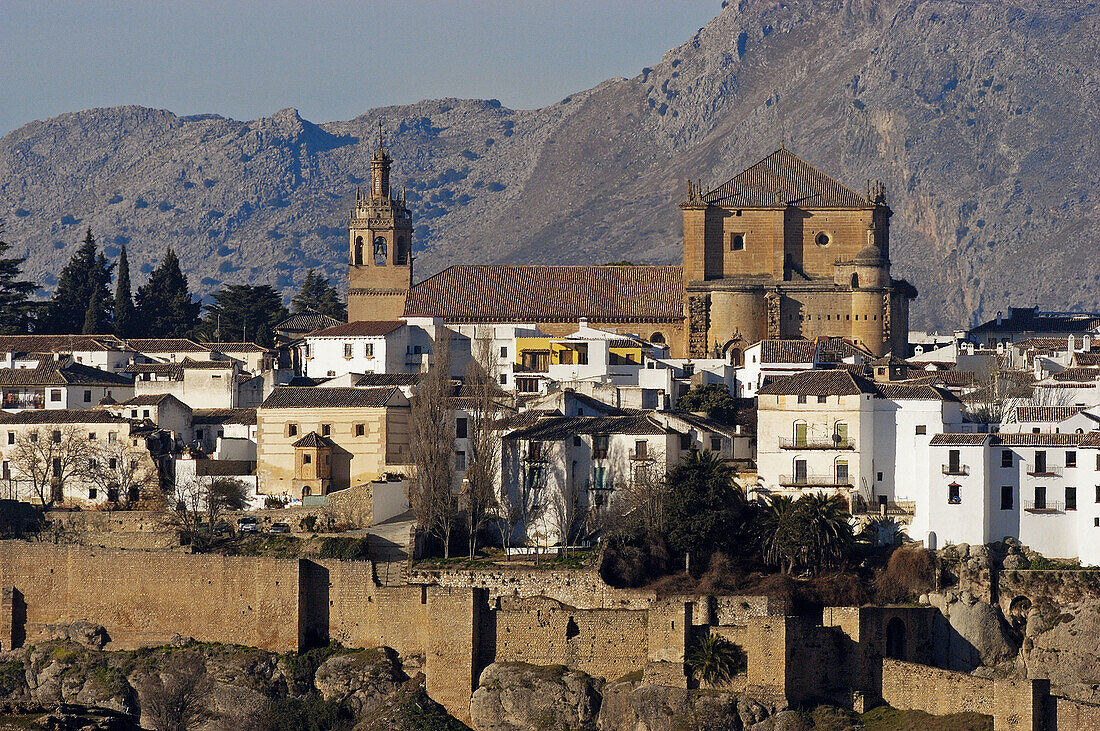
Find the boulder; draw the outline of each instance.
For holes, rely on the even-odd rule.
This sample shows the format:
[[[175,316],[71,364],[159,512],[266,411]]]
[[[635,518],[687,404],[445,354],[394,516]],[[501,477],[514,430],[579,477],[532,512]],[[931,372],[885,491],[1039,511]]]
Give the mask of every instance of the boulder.
[[[379,708],[399,689],[406,678],[400,669],[394,652],[386,648],[376,648],[371,650],[337,655],[329,658],[317,668],[313,684],[325,700],[336,701],[345,704],[358,719],[363,719]]]
[[[101,625],[81,620],[68,624],[59,624],[47,625],[45,634],[48,640],[70,640],[90,649],[101,650],[109,642],[110,638],[105,628]]]
[[[937,644],[947,648],[947,662],[950,669],[968,672],[981,665],[991,666],[1014,657],[1019,650],[999,610],[985,602],[969,597],[972,601],[954,601],[946,604],[946,637],[937,637]]]
[[[603,681],[561,666],[537,666],[524,663],[492,663],[482,672],[479,687],[471,698],[470,715],[473,726],[479,731],[532,731],[551,728],[576,729],[594,725],[600,710]]]

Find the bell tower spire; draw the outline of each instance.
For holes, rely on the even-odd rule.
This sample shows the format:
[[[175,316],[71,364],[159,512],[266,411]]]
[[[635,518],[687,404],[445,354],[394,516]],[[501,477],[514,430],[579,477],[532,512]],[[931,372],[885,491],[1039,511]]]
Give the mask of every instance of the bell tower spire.
[[[349,321],[396,320],[403,315],[406,296],[412,281],[412,221],[404,197],[396,198],[391,195],[390,169],[393,161],[385,150],[383,126],[380,120],[377,144],[370,161],[371,171],[370,193],[364,197],[357,189],[355,205],[349,224],[349,276],[348,307]]]

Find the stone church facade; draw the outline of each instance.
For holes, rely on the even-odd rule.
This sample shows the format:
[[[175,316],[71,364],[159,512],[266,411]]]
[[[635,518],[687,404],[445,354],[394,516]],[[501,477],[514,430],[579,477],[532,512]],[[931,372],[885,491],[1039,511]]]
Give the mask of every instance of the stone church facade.
[[[350,264],[348,306],[350,320],[391,320],[400,317],[441,317],[447,324],[535,324],[552,337],[571,333],[582,316],[593,326],[633,333],[669,345],[674,357],[708,357],[725,353],[739,362],[744,348],[765,338],[845,337],[878,355],[907,349],[908,303],[917,293],[906,281],[891,279],[889,257],[889,209],[882,184],[868,185],[866,194],[857,193],[782,148],[709,192],[690,182],[683,203],[683,258],[681,266],[545,266],[455,265],[419,283],[412,284],[412,216],[403,199],[391,194],[389,177],[391,162],[380,141],[372,161],[372,180],[369,195],[358,194],[349,227]]]

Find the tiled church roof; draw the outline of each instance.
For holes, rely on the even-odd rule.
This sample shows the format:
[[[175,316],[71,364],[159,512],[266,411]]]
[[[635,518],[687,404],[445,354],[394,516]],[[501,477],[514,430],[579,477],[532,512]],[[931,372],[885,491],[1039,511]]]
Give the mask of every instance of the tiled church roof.
[[[442,316],[446,322],[574,322],[583,317],[596,322],[677,322],[683,319],[683,270],[678,266],[547,266],[455,265],[413,286],[408,295],[404,315],[410,317]]]
[[[781,148],[728,181],[703,196],[707,203],[727,207],[760,207],[777,205],[777,194],[781,204],[788,203],[805,208],[822,207],[865,208],[872,205],[868,199],[812,166],[785,148]]]

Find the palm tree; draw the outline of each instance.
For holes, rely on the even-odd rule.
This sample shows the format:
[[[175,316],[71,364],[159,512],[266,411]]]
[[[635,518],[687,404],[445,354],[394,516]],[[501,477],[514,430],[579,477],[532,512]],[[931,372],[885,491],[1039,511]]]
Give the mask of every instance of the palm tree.
[[[707,634],[688,652],[687,662],[695,676],[712,686],[728,684],[734,676],[745,669],[746,661],[745,654],[739,646],[722,636]]]
[[[783,495],[774,495],[763,498],[757,510],[753,526],[753,534],[765,564],[778,567],[785,573],[789,573],[794,563],[788,553],[788,542],[786,538],[789,532],[790,519],[793,513],[793,498]]]
[[[811,494],[801,499],[798,506],[799,520],[805,540],[807,559],[805,563],[815,573],[825,567],[838,564],[849,552],[854,542],[854,538],[846,501],[838,495]]]

